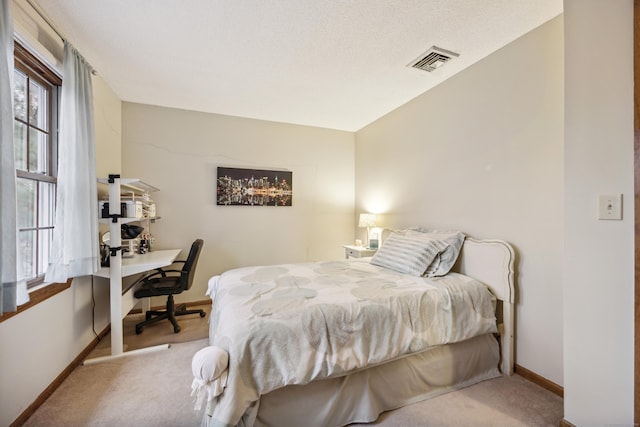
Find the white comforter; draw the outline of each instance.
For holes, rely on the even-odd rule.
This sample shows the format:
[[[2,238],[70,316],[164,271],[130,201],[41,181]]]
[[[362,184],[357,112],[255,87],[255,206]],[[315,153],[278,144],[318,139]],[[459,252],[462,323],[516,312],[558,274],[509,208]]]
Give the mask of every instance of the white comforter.
[[[304,384],[317,379],[337,376],[424,350],[431,346],[461,341],[485,333],[496,332],[495,299],[484,284],[463,275],[452,273],[444,277],[428,279],[399,273],[358,260],[242,268],[228,271],[211,279],[209,291],[214,302],[211,317],[210,344],[226,350],[229,355],[228,379],[225,391],[208,404],[205,421],[209,426],[236,425],[247,409],[265,393],[289,384]]]

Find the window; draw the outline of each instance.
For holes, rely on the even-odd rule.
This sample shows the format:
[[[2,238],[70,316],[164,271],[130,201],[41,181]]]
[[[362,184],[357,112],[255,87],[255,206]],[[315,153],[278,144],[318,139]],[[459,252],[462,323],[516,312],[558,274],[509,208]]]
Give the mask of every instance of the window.
[[[19,242],[23,267],[23,273],[28,282],[28,287],[43,282],[48,263],[55,217],[56,176],[57,160],[58,96],[61,80],[52,71],[16,42],[15,47],[14,89],[14,140],[17,186]]]

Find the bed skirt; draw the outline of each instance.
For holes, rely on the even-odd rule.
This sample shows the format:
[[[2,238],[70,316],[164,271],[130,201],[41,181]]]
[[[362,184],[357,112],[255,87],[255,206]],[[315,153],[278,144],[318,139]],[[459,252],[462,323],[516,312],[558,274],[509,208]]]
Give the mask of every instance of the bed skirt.
[[[271,427],[301,425],[312,427],[343,426],[351,423],[375,421],[381,413],[469,386],[478,382],[500,376],[499,368],[499,345],[493,334],[486,334],[458,343],[440,346],[378,366],[356,372],[346,376],[316,381],[305,385],[291,385],[263,395],[245,414],[238,426]]]

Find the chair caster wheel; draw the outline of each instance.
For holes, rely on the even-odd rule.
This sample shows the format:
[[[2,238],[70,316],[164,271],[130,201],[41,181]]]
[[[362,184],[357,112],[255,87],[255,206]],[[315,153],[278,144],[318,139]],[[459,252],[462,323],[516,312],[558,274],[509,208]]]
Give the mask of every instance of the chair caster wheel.
[[[200,317],[205,317],[206,313],[204,312],[199,313],[200,315]]]
[[[136,326],[135,330],[136,334],[141,334],[143,331],[143,327],[139,326]]]
[[[179,326],[175,326],[177,327],[174,327],[174,333],[176,333],[180,332],[181,328]]]

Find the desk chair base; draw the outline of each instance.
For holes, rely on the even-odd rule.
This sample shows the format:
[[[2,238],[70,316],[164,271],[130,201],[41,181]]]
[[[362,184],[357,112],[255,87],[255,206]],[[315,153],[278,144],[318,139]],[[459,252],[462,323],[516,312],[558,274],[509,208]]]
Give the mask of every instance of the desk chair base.
[[[186,304],[182,304],[176,307],[174,302],[173,295],[168,295],[166,310],[160,311],[146,311],[146,320],[135,325],[135,330],[136,334],[142,333],[145,326],[155,323],[161,320],[168,319],[174,327],[174,333],[178,333],[181,329],[176,320],[175,316],[179,316],[191,314],[198,314],[202,317],[205,317],[206,313],[202,309],[186,310]]]

